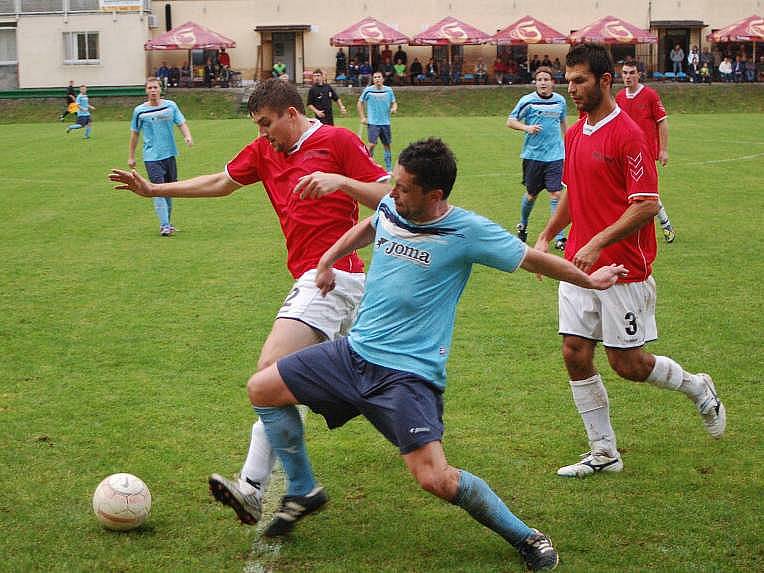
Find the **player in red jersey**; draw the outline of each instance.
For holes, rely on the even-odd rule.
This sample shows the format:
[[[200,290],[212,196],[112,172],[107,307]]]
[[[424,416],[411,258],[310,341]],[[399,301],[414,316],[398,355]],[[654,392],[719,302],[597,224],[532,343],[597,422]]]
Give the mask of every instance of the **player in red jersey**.
[[[650,87],[640,83],[640,74],[636,62],[628,61],[622,66],[622,71],[625,87],[616,94],[616,104],[631,117],[643,131],[654,160],[665,166],[668,161],[668,124],[666,111],[658,93]],[[665,241],[669,243],[673,242],[676,235],[662,202],[657,216],[662,228]]]
[[[623,378],[681,392],[693,400],[709,433],[715,438],[722,437],[727,415],[708,374],[691,374],[670,358],[647,353],[644,344],[657,338],[655,315],[656,292],[651,270],[656,251],[653,219],[658,209],[657,171],[641,129],[616,104],[611,94],[613,63],[606,47],[596,44],[581,44],[571,48],[566,60],[567,89],[577,108],[588,114],[567,131],[565,139],[565,163],[563,179],[567,187],[556,212],[538,238],[536,249],[547,251],[549,242],[559,230],[571,224],[564,256],[586,273],[613,262],[625,265],[629,274],[615,285],[600,293],[562,282],[559,287],[559,330],[563,337],[563,358],[569,374],[574,402],[583,420],[591,450],[579,462],[559,468],[558,476],[582,477],[599,472],[618,472],[624,468],[610,421],[607,391],[594,365],[594,352],[598,341],[602,341],[611,368]]]
[[[133,171],[112,170],[108,179],[120,184],[115,188],[129,190],[141,196],[196,197],[216,197],[228,195],[245,185],[261,181],[278,217],[287,245],[287,267],[296,281],[278,313],[270,333],[261,351],[257,366],[258,371],[297,350],[343,334],[351,324],[364,289],[363,263],[356,253],[343,257],[334,264],[336,278],[335,292],[322,297],[314,282],[318,261],[326,250],[358,222],[359,202],[375,210],[381,198],[389,192],[388,174],[371,159],[363,142],[353,132],[306,118],[302,99],[294,86],[275,78],[258,84],[249,100],[248,110],[261,135],[238,153],[221,172],[167,184],[152,184]],[[232,481],[214,473],[209,480],[210,490],[217,500],[233,508],[242,523],[255,524],[260,518],[262,493],[267,485],[275,459],[260,421],[253,425],[248,455],[238,479]]]

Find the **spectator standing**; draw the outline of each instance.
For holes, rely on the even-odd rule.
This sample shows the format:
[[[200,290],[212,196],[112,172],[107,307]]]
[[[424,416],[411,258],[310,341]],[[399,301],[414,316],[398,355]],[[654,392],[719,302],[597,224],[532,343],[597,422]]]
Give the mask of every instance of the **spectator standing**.
[[[156,77],[161,81],[162,88],[166,88],[169,82],[170,70],[165,61],[162,61],[161,65],[157,71]]]
[[[215,66],[211,58],[207,58],[203,73],[204,83],[205,87],[211,88],[213,83],[215,79],[216,73]]]
[[[342,48],[340,47],[337,52],[335,56],[335,78],[343,75],[348,75],[347,62],[346,56]]]
[[[407,54],[403,49],[402,46],[398,46],[398,48],[393,57],[393,61],[400,61],[404,66],[408,65]]]
[[[685,54],[683,50],[679,44],[676,44],[674,48],[670,52],[669,57],[673,67],[673,73],[676,74],[682,72],[682,63],[685,58]]]
[[[373,73],[373,69],[369,62],[365,61],[360,64],[359,71],[359,80],[362,87],[368,86],[370,82]]]
[[[272,76],[281,79],[286,73],[286,65],[282,61],[278,60],[273,66],[272,71]]]
[[[143,160],[149,180],[153,183],[168,183],[177,181],[177,169],[176,158],[178,151],[175,143],[174,126],[178,126],[188,147],[193,146],[193,140],[184,116],[175,102],[161,98],[161,87],[157,77],[148,77],[145,86],[147,101],[135,107],[132,114],[128,164],[130,170],[135,169],[136,164],[135,153],[140,133],[143,133]],[[155,211],[160,223],[160,236],[169,237],[176,231],[171,223],[172,201],[171,197],[153,197]]]
[[[231,64],[229,55],[224,47],[221,47],[218,54],[217,60],[220,67],[226,67],[226,66],[230,67]]]
[[[697,46],[692,46],[688,55],[687,56],[688,73],[690,77],[690,81],[694,83],[697,81],[698,72],[700,65],[700,55]]]
[[[307,102],[307,108],[312,111],[321,123],[334,126],[333,115],[332,101],[337,102],[342,114],[346,114],[346,108],[338,95],[331,85],[325,83],[325,79],[322,70],[318,69],[313,71],[313,84],[309,90]]]
[[[505,67],[504,63],[501,58],[497,56],[494,62],[493,67],[494,77],[497,85],[503,85],[504,81]]]

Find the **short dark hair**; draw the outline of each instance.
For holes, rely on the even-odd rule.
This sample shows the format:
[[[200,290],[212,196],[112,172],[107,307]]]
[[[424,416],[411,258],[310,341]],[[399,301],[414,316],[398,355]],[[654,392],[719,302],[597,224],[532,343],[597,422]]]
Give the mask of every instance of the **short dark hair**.
[[[290,107],[294,107],[299,112],[304,115],[305,110],[303,101],[295,86],[290,83],[282,81],[277,78],[269,78],[259,83],[255,88],[248,101],[248,111],[251,116],[261,110],[267,108],[281,115]]]
[[[549,75],[552,80],[554,80],[553,72],[551,68],[547,66],[539,66],[535,71],[533,75],[534,80],[538,74],[541,73],[545,73]]]
[[[323,75],[323,71],[321,69],[317,68],[312,71],[312,74],[318,74]]]
[[[623,64],[622,66],[624,67],[628,66],[629,67],[633,67],[638,69],[639,66],[638,65],[637,61],[633,60],[626,60]]]
[[[432,137],[411,143],[399,154],[398,163],[408,172],[414,176],[415,183],[428,191],[439,189],[443,191],[443,199],[448,198],[453,187],[457,173],[457,167],[456,160],[451,150],[441,139]]]
[[[598,81],[605,73],[614,76],[614,66],[612,58],[608,50],[604,45],[595,43],[582,43],[571,47],[566,57],[566,66],[571,67],[583,64],[587,65]]]

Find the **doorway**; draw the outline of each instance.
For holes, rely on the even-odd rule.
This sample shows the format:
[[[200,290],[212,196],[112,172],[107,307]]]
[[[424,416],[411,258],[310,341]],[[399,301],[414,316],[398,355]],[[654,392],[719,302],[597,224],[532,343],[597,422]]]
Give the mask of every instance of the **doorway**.
[[[273,65],[281,61],[286,67],[286,73],[292,82],[296,82],[295,69],[295,52],[296,36],[295,32],[272,32],[272,53]]]
[[[671,28],[664,31],[659,44],[659,60],[663,65],[663,71],[672,71],[673,65],[670,59],[670,53],[678,43],[685,55],[682,65],[682,70],[686,72],[686,58],[689,51],[690,43],[690,30],[685,28]]]

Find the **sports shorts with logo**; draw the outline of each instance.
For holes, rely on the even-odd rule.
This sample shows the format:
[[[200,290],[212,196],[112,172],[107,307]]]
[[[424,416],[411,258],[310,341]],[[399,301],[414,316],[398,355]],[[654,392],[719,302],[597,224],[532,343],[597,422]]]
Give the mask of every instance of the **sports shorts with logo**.
[[[562,281],[558,288],[559,333],[563,335],[573,335],[596,341],[602,341],[605,347],[628,349],[640,347],[657,338],[657,329],[655,317],[656,299],[656,285],[652,276],[642,282],[619,283],[603,291],[582,288]]]
[[[365,273],[351,273],[334,269],[336,287],[324,296],[315,284],[316,270],[312,269],[303,274],[294,284],[277,314],[277,318],[286,318],[300,321],[324,334],[327,339],[332,340],[347,332],[352,324],[364,290]]]
[[[529,159],[523,159],[522,165],[523,169],[523,184],[526,188],[527,193],[533,196],[538,195],[544,188],[551,192],[557,192],[563,189],[562,181],[563,165],[563,160],[547,162]]]
[[[441,392],[418,375],[369,363],[353,351],[346,337],[311,346],[278,360],[276,366],[284,382],[299,402],[324,417],[330,429],[339,427],[358,415],[366,417],[385,438],[398,447],[401,454],[406,454],[431,442],[443,440],[443,404]]]
[[[391,129],[391,125],[381,125],[369,124],[367,129],[369,142],[370,143],[376,144],[378,139],[382,142],[383,145],[390,145],[392,141]]]

